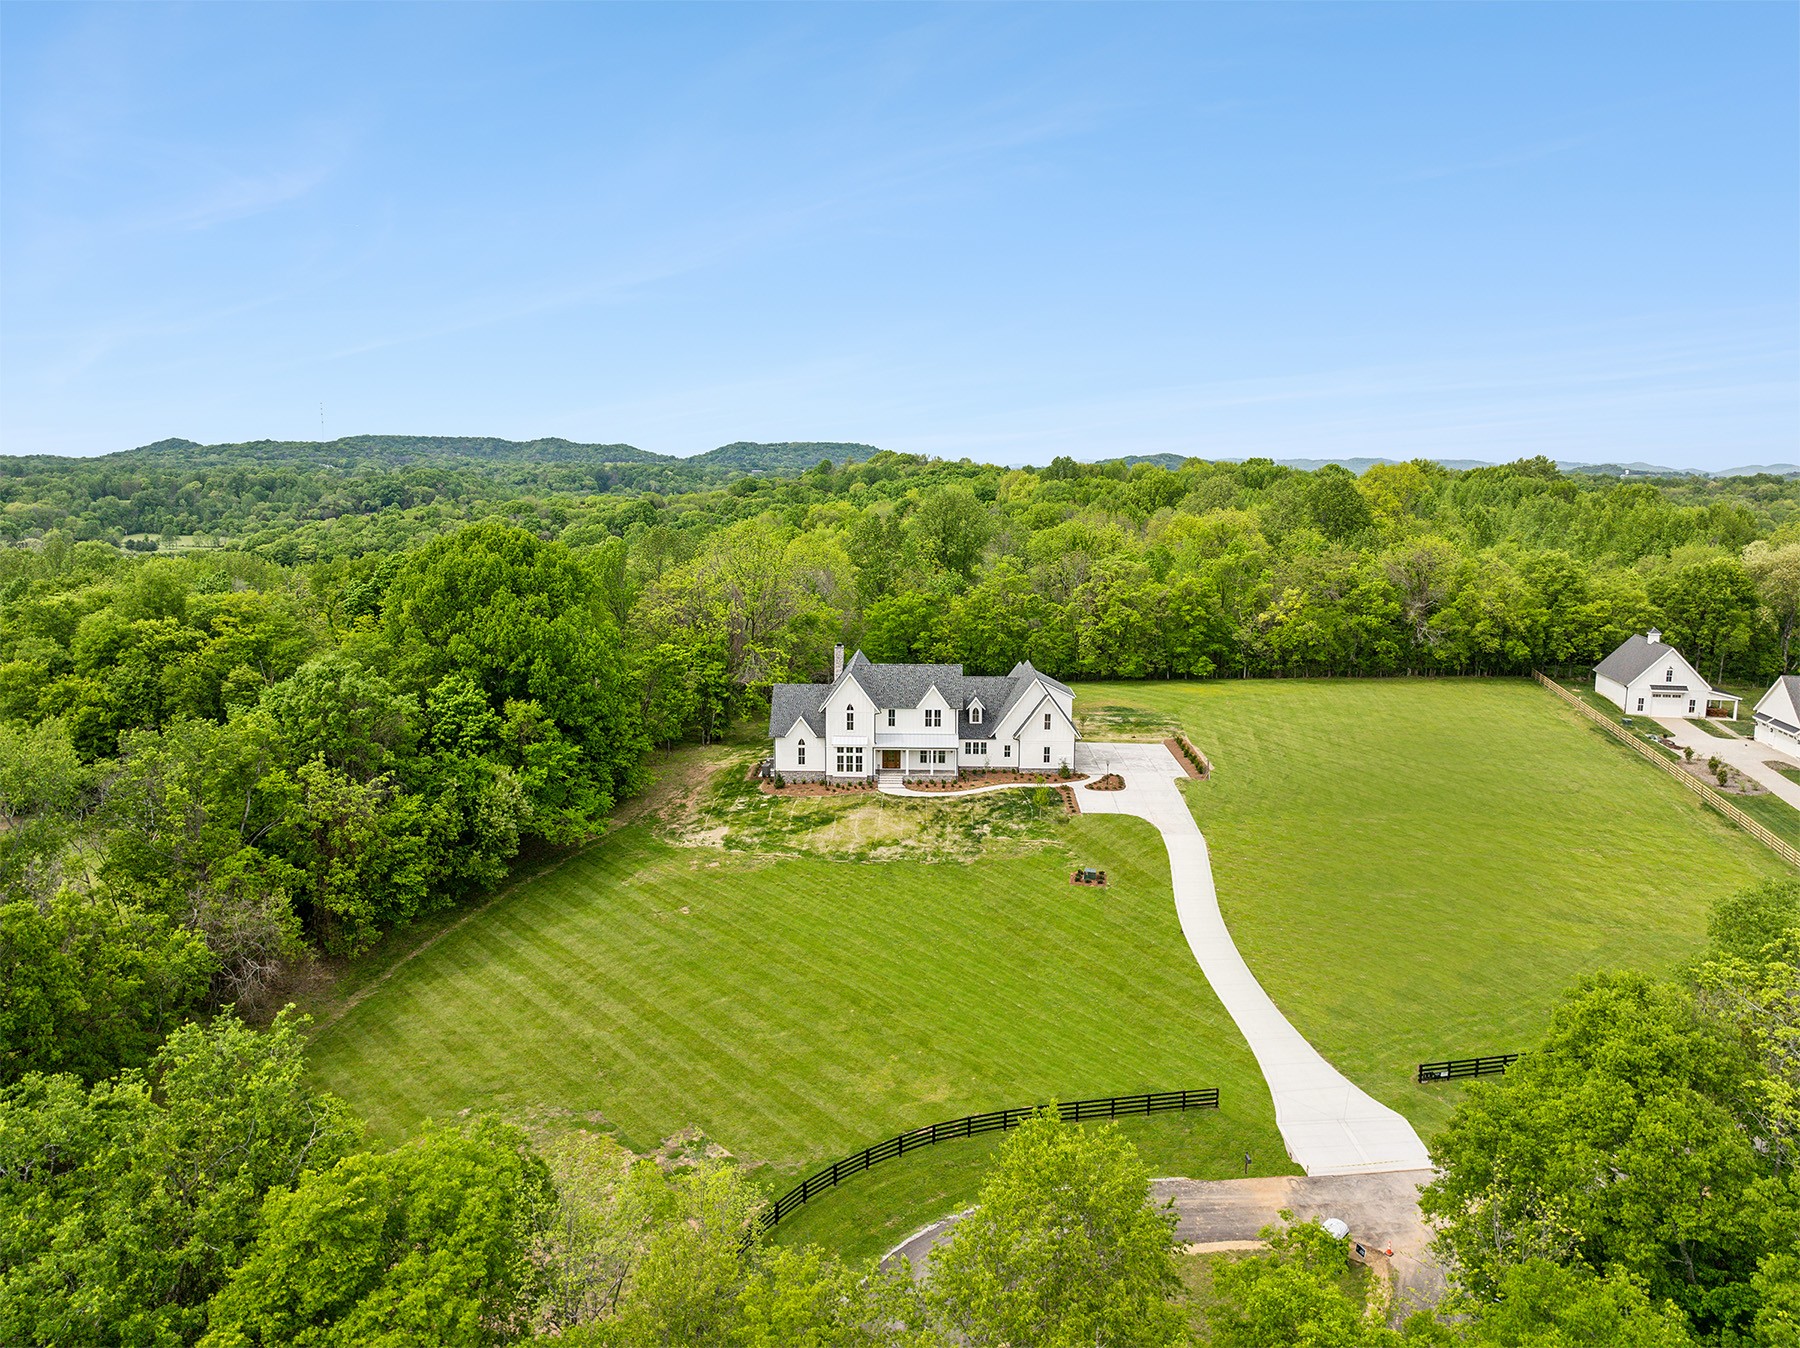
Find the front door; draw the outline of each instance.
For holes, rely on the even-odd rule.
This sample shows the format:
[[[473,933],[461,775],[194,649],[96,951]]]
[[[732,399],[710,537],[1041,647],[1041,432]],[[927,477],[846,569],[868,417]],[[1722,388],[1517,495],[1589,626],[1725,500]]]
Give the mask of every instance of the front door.
[[[882,749],[881,754],[881,768],[885,770],[897,770],[901,768],[901,751],[897,749]]]

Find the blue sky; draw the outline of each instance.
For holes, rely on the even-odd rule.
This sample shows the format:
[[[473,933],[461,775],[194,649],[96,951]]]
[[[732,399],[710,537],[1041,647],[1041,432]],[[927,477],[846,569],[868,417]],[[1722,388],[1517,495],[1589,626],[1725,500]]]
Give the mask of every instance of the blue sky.
[[[0,451],[94,454],[177,435],[206,442],[320,436],[371,433],[554,435],[686,454],[734,440],[844,440],[999,463],[1168,451],[1216,457],[1554,457],[1715,467],[1800,458],[1800,7],[1785,5],[624,6],[9,5],[0,10]]]

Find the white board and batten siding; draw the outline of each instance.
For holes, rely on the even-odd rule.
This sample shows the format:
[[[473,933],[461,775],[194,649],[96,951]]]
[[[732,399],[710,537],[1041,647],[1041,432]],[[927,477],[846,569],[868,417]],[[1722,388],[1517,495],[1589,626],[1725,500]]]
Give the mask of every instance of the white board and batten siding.
[[[773,685],[771,695],[772,770],[789,779],[873,778],[885,758],[896,758],[907,775],[952,775],[960,768],[1014,768],[1053,774],[1073,763],[1078,732],[1073,722],[1073,691],[1022,661],[1006,676],[966,676],[960,664],[877,665],[858,653],[845,665],[841,646],[835,653],[831,683]]]
[[[1661,633],[1652,628],[1648,633],[1631,636],[1594,668],[1594,690],[1629,714],[1665,719],[1705,718],[1709,701],[1737,703],[1737,699],[1713,690],[1710,683],[1677,649],[1661,640]]]
[[[1002,728],[1003,737],[1016,743],[1020,767],[1029,770],[1057,770],[1074,764],[1076,732],[1066,700],[1051,690],[1040,685],[1025,696],[1009,719],[1017,722]]]
[[[1786,675],[1778,677],[1754,708],[1754,741],[1781,752],[1786,756],[1800,761],[1800,676]]]

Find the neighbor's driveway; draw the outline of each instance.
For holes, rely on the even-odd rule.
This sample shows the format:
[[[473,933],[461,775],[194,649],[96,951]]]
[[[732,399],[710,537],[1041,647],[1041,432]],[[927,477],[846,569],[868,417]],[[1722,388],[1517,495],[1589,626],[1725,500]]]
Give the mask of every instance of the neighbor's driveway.
[[[1205,976],[1245,1037],[1269,1086],[1279,1127],[1291,1158],[1311,1176],[1430,1169],[1428,1151],[1408,1121],[1349,1082],[1306,1041],[1272,1002],[1238,952],[1219,911],[1206,843],[1174,780],[1184,774],[1163,744],[1078,743],[1076,767],[1095,776],[1114,771],[1126,782],[1123,790],[1107,792],[1077,787],[1083,813],[1124,813],[1145,819],[1158,829],[1168,850],[1176,908],[1183,932]]]
[[[1800,762],[1772,746],[1739,737],[1725,738],[1715,736],[1689,721],[1657,718],[1657,722],[1678,745],[1693,748],[1698,762],[1715,756],[1795,808],[1800,810],[1800,785],[1765,765],[1772,760],[1800,768]]]

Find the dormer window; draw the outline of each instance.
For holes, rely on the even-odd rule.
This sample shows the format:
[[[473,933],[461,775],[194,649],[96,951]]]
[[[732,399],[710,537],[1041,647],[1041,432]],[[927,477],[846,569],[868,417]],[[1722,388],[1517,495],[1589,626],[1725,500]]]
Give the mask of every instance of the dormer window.
[[[855,710],[853,706],[847,706],[845,710],[845,731],[853,731],[855,728]]]
[[[983,717],[983,708],[978,704],[974,704],[969,708],[968,715],[968,719],[971,724],[981,724]]]

